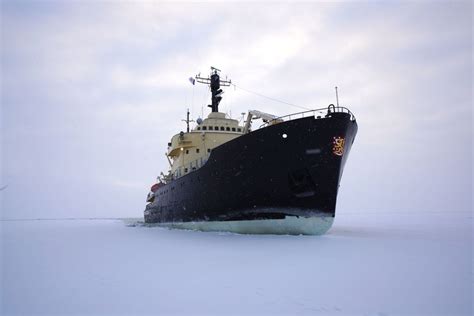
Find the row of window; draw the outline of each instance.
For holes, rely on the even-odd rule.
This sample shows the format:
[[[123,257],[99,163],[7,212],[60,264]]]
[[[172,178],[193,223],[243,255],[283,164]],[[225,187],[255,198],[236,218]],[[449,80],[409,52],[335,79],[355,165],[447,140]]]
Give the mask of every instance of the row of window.
[[[198,148],[196,148],[196,153],[199,153],[200,151],[200,149]],[[188,149],[184,152],[187,154],[189,154],[189,150]],[[209,149],[208,147],[207,152],[210,153],[211,151],[210,147]]]
[[[233,127],[232,128],[228,127],[225,127],[221,126],[220,128],[217,126],[202,126],[202,130],[214,130],[219,131],[217,130],[224,131],[242,132],[242,130],[241,128],[237,128]],[[199,126],[198,125],[197,130],[201,130],[201,127]]]

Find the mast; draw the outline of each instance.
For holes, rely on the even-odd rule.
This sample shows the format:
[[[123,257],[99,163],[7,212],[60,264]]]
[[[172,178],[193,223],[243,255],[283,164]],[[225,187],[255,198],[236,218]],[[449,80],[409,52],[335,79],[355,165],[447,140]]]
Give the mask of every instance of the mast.
[[[189,134],[190,129],[189,124],[190,122],[194,122],[194,120],[190,120],[190,116],[189,107],[187,110],[187,118],[182,120],[182,121],[186,122],[187,126],[187,131]]]
[[[207,106],[212,108],[212,112],[218,112],[218,108],[219,104],[222,99],[223,90],[219,88],[222,86],[230,86],[232,80],[221,80],[219,74],[220,70],[214,67],[211,67],[211,73],[210,77],[206,78],[200,76],[200,74],[196,75],[196,79],[199,83],[208,84],[210,87],[212,96],[211,97],[211,104]]]

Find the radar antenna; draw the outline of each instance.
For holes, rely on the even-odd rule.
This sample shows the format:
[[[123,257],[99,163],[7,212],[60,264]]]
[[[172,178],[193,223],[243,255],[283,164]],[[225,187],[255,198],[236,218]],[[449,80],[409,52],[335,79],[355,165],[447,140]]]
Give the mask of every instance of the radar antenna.
[[[209,85],[211,89],[212,97],[211,104],[207,106],[212,108],[212,112],[218,112],[218,107],[220,102],[222,98],[223,90],[219,88],[222,86],[231,86],[231,80],[221,80],[219,74],[220,70],[216,68],[211,66],[211,73],[210,77],[205,78],[200,76],[200,74],[195,76],[197,82]]]

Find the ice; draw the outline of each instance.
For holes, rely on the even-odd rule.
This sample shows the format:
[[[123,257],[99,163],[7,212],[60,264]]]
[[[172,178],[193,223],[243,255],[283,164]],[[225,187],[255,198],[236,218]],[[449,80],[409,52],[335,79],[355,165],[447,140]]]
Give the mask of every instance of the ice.
[[[2,315],[230,315],[472,315],[472,216],[470,212],[442,212],[393,213],[359,212],[337,214],[333,227],[324,236],[243,235],[228,233],[201,232],[135,225],[134,221],[112,220],[50,220],[2,221],[2,311]]]
[[[334,218],[331,216],[320,216],[307,218],[303,217],[287,216],[283,219],[227,221],[190,222],[167,223],[156,225],[159,226],[173,228],[184,229],[208,232],[230,232],[244,234],[257,234],[312,235],[321,235],[326,233],[332,225]]]

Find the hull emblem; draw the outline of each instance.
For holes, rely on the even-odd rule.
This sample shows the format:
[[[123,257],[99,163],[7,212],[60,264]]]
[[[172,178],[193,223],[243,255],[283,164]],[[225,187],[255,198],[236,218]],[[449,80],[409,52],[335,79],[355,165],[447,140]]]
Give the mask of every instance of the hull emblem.
[[[344,148],[345,140],[343,137],[333,137],[333,153],[338,156],[342,156],[344,152]]]

